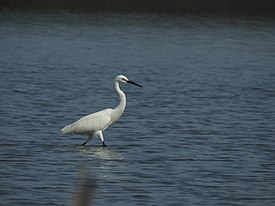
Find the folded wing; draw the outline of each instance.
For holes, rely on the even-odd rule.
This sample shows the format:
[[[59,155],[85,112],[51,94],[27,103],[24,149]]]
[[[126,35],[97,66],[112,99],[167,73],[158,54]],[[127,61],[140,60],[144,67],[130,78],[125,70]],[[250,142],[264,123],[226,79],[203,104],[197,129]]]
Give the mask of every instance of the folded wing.
[[[106,109],[93,114],[88,115],[71,124],[64,127],[61,131],[66,134],[70,133],[81,134],[91,134],[91,135],[95,132],[101,130],[105,130],[111,123],[110,109]]]

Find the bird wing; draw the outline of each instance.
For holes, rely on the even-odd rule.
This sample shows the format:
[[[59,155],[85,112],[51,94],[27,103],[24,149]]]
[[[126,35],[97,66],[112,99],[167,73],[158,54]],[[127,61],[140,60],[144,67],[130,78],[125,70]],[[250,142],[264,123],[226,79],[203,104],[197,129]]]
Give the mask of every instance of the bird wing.
[[[87,134],[92,134],[96,131],[103,130],[107,128],[111,123],[111,118],[109,109],[106,109],[83,117],[74,123],[71,124],[65,127],[65,133]]]

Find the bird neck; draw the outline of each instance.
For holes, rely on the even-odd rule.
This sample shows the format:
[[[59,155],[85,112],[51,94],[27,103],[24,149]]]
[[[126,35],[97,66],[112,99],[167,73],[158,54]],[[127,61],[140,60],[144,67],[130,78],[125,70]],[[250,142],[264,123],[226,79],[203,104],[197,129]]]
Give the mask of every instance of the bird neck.
[[[126,96],[122,90],[120,89],[119,84],[116,80],[115,82],[115,89],[118,94],[120,99],[120,103],[119,104],[115,109],[115,111],[121,115],[125,109],[126,105]]]

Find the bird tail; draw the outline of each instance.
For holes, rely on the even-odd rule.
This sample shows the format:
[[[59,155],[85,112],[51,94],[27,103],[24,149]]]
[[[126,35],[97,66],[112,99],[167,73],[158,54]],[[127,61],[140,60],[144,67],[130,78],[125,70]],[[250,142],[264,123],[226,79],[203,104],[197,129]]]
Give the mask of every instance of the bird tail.
[[[61,132],[64,134],[68,134],[73,132],[73,125],[72,124],[65,126],[62,130],[61,128]]]

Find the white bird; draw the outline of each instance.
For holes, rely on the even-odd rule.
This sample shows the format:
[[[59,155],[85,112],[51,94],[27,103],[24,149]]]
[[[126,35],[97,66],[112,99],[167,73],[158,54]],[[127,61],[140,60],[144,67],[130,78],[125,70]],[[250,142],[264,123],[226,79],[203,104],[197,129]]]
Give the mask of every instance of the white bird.
[[[142,87],[142,86],[132,81],[128,80],[128,78],[123,75],[118,75],[115,79],[115,89],[118,94],[120,99],[120,103],[119,104],[116,108],[112,109],[107,109],[96,112],[83,117],[77,121],[73,123],[66,126],[61,130],[63,134],[75,134],[88,135],[88,137],[82,145],[84,146],[85,145],[94,138],[94,137],[99,136],[102,142],[104,148],[106,145],[104,141],[103,132],[103,131],[107,129],[110,125],[120,118],[124,111],[126,106],[126,96],[122,90],[120,89],[119,84],[120,82],[132,84],[137,86]]]

